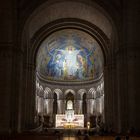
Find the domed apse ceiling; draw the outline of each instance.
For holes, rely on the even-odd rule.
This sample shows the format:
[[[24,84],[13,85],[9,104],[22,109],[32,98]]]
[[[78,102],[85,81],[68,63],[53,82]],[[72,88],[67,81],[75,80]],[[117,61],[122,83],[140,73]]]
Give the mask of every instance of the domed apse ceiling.
[[[44,79],[48,80],[63,81],[81,81],[94,80],[98,79],[101,75],[103,71],[103,56],[102,51],[99,45],[95,39],[87,33],[76,29],[65,29],[53,33],[49,36],[42,42],[38,51],[37,58],[37,71],[38,75]]]

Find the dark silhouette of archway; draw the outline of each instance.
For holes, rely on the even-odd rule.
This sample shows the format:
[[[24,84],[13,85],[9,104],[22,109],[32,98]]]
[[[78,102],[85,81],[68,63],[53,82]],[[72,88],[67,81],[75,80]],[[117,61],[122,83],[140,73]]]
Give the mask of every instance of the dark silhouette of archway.
[[[82,104],[83,102],[82,107],[82,111],[84,115],[84,127],[86,127],[87,117],[87,101],[86,103],[87,96],[86,98],[86,93],[84,93],[83,96],[83,100]]]
[[[53,113],[54,115],[57,114],[57,95],[58,94],[54,93],[54,97],[53,106]]]
[[[66,96],[66,108],[64,109],[67,109],[67,103],[70,99],[72,101],[73,105],[73,110],[74,108],[74,96],[70,91]]]

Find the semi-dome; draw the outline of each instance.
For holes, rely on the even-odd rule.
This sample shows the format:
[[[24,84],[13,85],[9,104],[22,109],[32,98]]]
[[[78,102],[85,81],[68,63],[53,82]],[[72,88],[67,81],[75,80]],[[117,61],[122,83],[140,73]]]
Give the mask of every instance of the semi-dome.
[[[37,70],[38,76],[43,78],[44,79],[48,80],[63,81],[82,81],[95,80],[99,78],[102,74],[103,70],[103,56],[102,51],[99,45],[95,39],[92,36],[85,32],[80,30],[74,29],[62,29],[64,30],[57,31],[48,36],[41,44],[38,51],[37,58]]]

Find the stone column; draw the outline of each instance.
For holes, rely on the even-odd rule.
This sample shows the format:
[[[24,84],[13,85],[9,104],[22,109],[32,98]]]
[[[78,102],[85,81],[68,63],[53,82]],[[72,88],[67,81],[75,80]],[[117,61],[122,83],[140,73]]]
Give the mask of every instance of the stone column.
[[[87,107],[87,121],[89,121],[90,113],[90,107],[91,109],[90,103],[90,99],[86,99]]]
[[[13,112],[11,115],[12,110],[11,109],[16,105],[14,104],[10,104],[13,103],[12,90],[12,67],[13,69],[12,62],[12,51],[11,51],[7,49],[11,49],[9,47],[9,43],[0,43],[0,49],[1,47],[0,54],[0,78],[1,76],[0,85],[1,96],[0,99],[0,125],[0,132],[11,132],[15,124],[14,125],[13,118],[14,120]],[[11,47],[12,47],[12,43],[10,46]],[[17,113],[15,112],[16,114],[14,115],[17,115]],[[11,96],[12,98],[12,99],[10,98]],[[17,106],[16,109],[17,111]]]
[[[0,41],[0,49],[1,47],[0,56],[0,75],[1,79],[0,84],[1,95],[0,104],[0,111],[3,112],[0,116],[0,124],[1,124],[0,128],[0,132],[2,131],[11,133],[13,130],[13,132],[17,132],[19,127],[18,125],[20,122],[20,118],[19,120],[20,115],[19,110],[20,110],[19,99],[21,88],[20,90],[21,82],[21,77],[20,73],[22,60],[21,61],[22,55],[21,51],[13,47],[16,47],[12,44],[14,43],[1,43]],[[17,61],[18,59],[18,63]]]
[[[125,31],[124,29],[125,42],[123,42],[123,46],[126,47],[127,51],[127,67],[128,69],[126,75],[127,73],[127,81],[128,104],[127,109],[128,107],[127,113],[128,111],[128,128],[133,127],[135,128],[138,133],[140,133],[140,112],[139,114],[140,110],[139,105],[140,107],[140,100],[139,102],[140,96],[140,76],[139,78],[140,70],[140,40],[139,36],[140,32],[139,24],[140,20],[139,15],[140,4],[138,0],[133,0],[135,1],[125,1],[126,6],[125,9],[124,17],[124,21]]]
[[[76,108],[77,106],[76,113],[78,114],[82,114],[82,108],[83,100],[79,100],[75,101],[78,103],[76,103],[77,105]]]
[[[41,97],[39,97],[38,100],[38,114],[42,116],[43,116],[44,108],[44,99]]]
[[[65,114],[65,101],[66,100],[62,99],[62,114]]]
[[[57,114],[63,114],[63,109],[64,107],[63,100],[59,100],[61,99],[57,100],[58,109],[57,110]]]
[[[1,14],[0,35],[0,84],[0,90],[1,94],[0,101],[0,133],[10,133],[13,131],[18,131],[19,115],[19,97],[20,89],[19,89],[21,77],[20,75],[21,65],[21,60],[22,52],[16,41],[17,33],[17,14],[16,1],[8,0],[4,0],[6,1],[1,2],[0,6],[1,12],[0,16]]]
[[[61,102],[62,112],[60,113],[64,114],[65,112],[65,108],[64,101],[65,100],[61,99]]]
[[[78,114],[78,99],[75,99],[74,102],[74,113],[77,114]]]
[[[104,96],[105,114],[105,124],[108,128],[113,127],[114,127],[113,120],[114,122],[114,95],[115,97],[114,92],[114,84],[115,78],[113,77],[114,73],[113,72],[114,66],[112,60],[108,60],[109,61],[104,68],[104,93],[105,91]],[[107,56],[110,58],[111,59],[111,56]]]
[[[96,101],[96,110],[99,115],[100,112],[100,98],[97,98]]]
[[[22,83],[21,88],[22,90],[20,96],[20,103],[21,107],[20,111],[21,117],[21,130],[30,129],[28,128],[33,128],[34,126],[34,120],[36,113],[35,106],[36,90],[36,80],[35,65],[31,63],[26,63],[28,62],[24,63],[22,73],[21,72],[22,76]],[[25,60],[26,62],[26,58],[25,56]]]
[[[39,96],[36,95],[36,102],[35,100],[36,104],[35,102],[36,112],[35,110],[37,116],[38,111],[38,104]]]
[[[47,114],[51,116],[52,116],[53,112],[53,99],[47,99],[48,104],[47,109]]]
[[[92,102],[93,104],[93,109],[92,114],[94,114],[95,116],[96,112],[96,100],[94,98]]]
[[[120,40],[120,46],[118,52],[116,53],[117,67],[116,73],[117,75],[116,79],[117,81],[117,89],[116,87],[117,92],[116,96],[118,109],[116,116],[116,124],[120,124],[118,126],[118,130],[122,132],[127,132],[127,130],[131,127],[135,127],[140,133],[140,122],[139,117],[140,119],[140,114],[136,112],[140,112],[140,110],[138,107],[140,104],[139,100],[140,96],[140,90],[139,86],[140,80],[139,76],[140,67],[139,62],[140,56],[140,52],[139,33],[139,13],[140,5],[138,1],[137,0],[131,1],[124,0],[123,3],[123,21],[122,26],[123,26],[122,30],[119,35],[121,39]]]
[[[108,93],[110,93],[109,88],[110,90],[109,83],[109,68],[106,66],[104,69],[104,83],[105,97],[105,103],[104,101],[105,105],[105,124],[107,125],[111,123],[110,121],[111,117],[112,116],[110,116],[112,112],[111,111],[110,107],[111,103],[109,104],[110,99],[109,98],[110,94]]]
[[[48,108],[47,110],[48,104],[48,99],[44,99],[44,109],[43,114],[46,115],[47,115],[47,114]]]
[[[90,113],[92,116],[93,113],[94,108],[93,110],[94,107],[94,100],[93,99],[89,99],[88,103],[89,101],[89,115]]]
[[[128,66],[128,106],[127,106],[129,110],[128,111],[129,116],[128,120],[129,120],[128,128],[129,130],[132,126],[133,127],[139,132],[140,132],[140,113],[137,112],[140,112],[140,107],[139,109],[140,103],[140,83],[139,85],[140,81],[140,77],[138,76],[140,73],[140,47],[135,44],[131,45],[134,47],[130,47],[130,44],[128,44],[127,53],[128,57],[127,55],[128,62],[127,60]]]
[[[104,116],[104,96],[101,96],[100,99],[100,111],[103,116]]]

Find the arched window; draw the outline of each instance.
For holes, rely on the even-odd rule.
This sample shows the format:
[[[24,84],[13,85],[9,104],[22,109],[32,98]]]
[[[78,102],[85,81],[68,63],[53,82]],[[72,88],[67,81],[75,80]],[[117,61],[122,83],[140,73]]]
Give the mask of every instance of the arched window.
[[[73,104],[72,100],[68,100],[67,103],[67,110],[72,109],[73,109]]]

